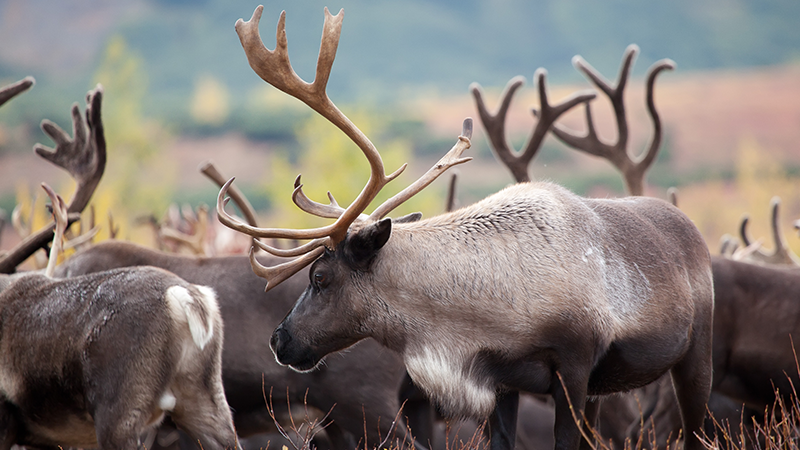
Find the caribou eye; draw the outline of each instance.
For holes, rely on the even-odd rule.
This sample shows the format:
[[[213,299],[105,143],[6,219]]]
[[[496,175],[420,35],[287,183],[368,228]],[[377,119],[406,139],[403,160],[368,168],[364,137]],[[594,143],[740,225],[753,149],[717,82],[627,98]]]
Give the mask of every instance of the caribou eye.
[[[317,287],[322,287],[322,285],[326,282],[327,278],[326,274],[322,272],[315,272],[313,275],[313,280]]]

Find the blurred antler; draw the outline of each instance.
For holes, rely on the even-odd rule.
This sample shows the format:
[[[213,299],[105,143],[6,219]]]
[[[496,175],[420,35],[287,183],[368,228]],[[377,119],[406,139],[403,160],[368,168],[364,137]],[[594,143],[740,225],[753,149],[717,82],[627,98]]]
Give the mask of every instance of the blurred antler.
[[[779,214],[780,198],[776,196],[771,201],[771,230],[773,242],[773,249],[771,253],[761,250],[759,245],[755,247],[753,251],[748,254],[748,260],[755,262],[770,264],[787,265],[800,265],[800,259],[791,250],[788,246],[784,238],[780,227]],[[747,232],[747,227],[749,220],[749,216],[744,216],[740,226],[740,237],[746,248],[752,245]]]
[[[182,209],[181,214],[182,219],[192,228],[192,232],[188,233],[182,232],[176,223],[162,223],[159,229],[163,239],[170,240],[178,244],[189,248],[191,252],[197,255],[202,255],[206,254],[205,245],[208,227],[208,207],[205,205],[200,205],[197,209],[196,214],[190,207]]]
[[[450,212],[455,209],[457,197],[456,193],[458,174],[455,170],[451,175],[450,181],[448,185],[447,198],[445,206],[445,211]]]
[[[67,208],[70,215],[70,223],[74,222],[73,214],[79,214],[87,205],[103,174],[106,162],[106,146],[101,116],[102,86],[98,86],[87,94],[86,123],[82,117],[77,103],[72,106],[73,138],[50,120],[42,120],[41,128],[56,144],[56,149],[50,149],[40,144],[35,145],[34,150],[41,157],[66,170],[77,183],[77,189]],[[51,224],[27,238],[0,259],[0,273],[11,273],[21,263],[38,249],[47,245],[52,239],[55,224]]]
[[[17,95],[27,90],[35,84],[35,80],[32,76],[28,76],[21,80],[9,85],[0,88],[0,106],[1,106],[13,98]]]
[[[628,125],[623,96],[633,61],[639,51],[638,45],[630,45],[625,52],[616,85],[612,86],[595,69],[579,56],[573,57],[573,65],[587,76],[610,100],[614,110],[617,124],[617,141],[613,144],[606,144],[599,139],[593,121],[590,104],[586,104],[587,133],[582,136],[558,124],[554,125],[552,132],[565,144],[575,149],[609,160],[623,175],[628,195],[644,195],[644,175],[655,160],[663,136],[661,120],[655,107],[653,91],[656,77],[661,71],[674,69],[675,63],[668,59],[662,59],[651,66],[648,70],[646,94],[647,100],[647,108],[653,124],[653,133],[647,150],[640,156],[633,159],[628,152]]]
[[[45,273],[46,277],[53,277],[59,253],[64,250],[63,242],[65,233],[68,226],[68,215],[67,208],[61,196],[55,193],[46,183],[42,183],[42,187],[50,198],[52,203],[51,209],[55,224],[54,236],[48,261]]]
[[[523,85],[525,81],[524,77],[518,76],[508,82],[501,96],[501,103],[495,113],[490,113],[485,106],[482,88],[478,83],[472,83],[469,88],[474,97],[480,118],[490,142],[490,146],[499,160],[508,168],[517,182],[525,182],[530,181],[528,169],[530,162],[539,150],[548,130],[561,115],[578,104],[587,103],[597,96],[593,91],[583,91],[575,93],[560,103],[551,106],[548,101],[546,89],[546,70],[541,68],[536,71],[534,78],[538,87],[540,102],[540,110],[532,109],[533,115],[539,118],[521,152],[516,152],[508,141],[505,130],[506,116],[513,96],[517,89]]]

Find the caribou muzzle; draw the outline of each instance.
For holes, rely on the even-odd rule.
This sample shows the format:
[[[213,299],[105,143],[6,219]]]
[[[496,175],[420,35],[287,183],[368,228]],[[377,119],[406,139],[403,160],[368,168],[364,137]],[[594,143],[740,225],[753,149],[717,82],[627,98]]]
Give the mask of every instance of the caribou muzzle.
[[[301,344],[297,339],[293,339],[291,334],[281,325],[273,332],[270,342],[270,347],[274,354],[278,363],[300,372],[305,372],[313,370],[317,365],[321,359],[317,355],[309,346]]]

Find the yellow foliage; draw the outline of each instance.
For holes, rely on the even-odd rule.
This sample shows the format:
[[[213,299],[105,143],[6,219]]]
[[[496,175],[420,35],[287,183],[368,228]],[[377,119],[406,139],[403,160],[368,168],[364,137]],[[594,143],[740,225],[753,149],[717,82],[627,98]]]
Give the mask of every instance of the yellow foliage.
[[[331,192],[342,207],[347,207],[357,196],[366,184],[370,173],[369,164],[362,152],[344,133],[321,117],[315,115],[296,131],[301,149],[297,163],[292,165],[286,156],[274,154],[267,176],[268,183],[265,187],[270,197],[274,200],[271,222],[284,227],[307,227],[318,226],[331,222],[316,218],[299,210],[291,201],[292,184],[297,174],[302,174],[303,190],[310,199],[322,203],[328,203],[327,192]],[[409,166],[401,176],[389,183],[365,212],[369,214],[373,209],[414,181],[428,167],[416,167],[411,160],[413,155],[410,143],[402,140],[381,141],[373,140],[383,159],[385,172],[390,174],[408,161]],[[431,185],[389,215],[396,217],[418,210],[428,215],[441,213],[444,195],[439,187]],[[349,116],[367,136],[381,136],[381,125],[374,116],[361,112]]]
[[[263,111],[272,110],[281,111],[304,112],[308,112],[308,107],[300,101],[293,97],[287,95],[283,92],[267,84],[257,84],[256,87],[252,88],[247,96],[246,109],[253,111]]]
[[[198,78],[195,84],[194,92],[190,110],[191,116],[199,123],[213,125],[221,125],[228,117],[230,108],[229,101],[230,96],[227,88],[222,82],[210,75],[205,75]]]
[[[799,180],[791,178],[781,163],[761,148],[754,139],[745,139],[740,142],[737,152],[735,181],[731,182],[717,180],[694,184],[680,188],[679,197],[679,206],[696,224],[706,239],[712,252],[718,254],[720,241],[724,233],[739,237],[739,226],[744,215],[749,216],[748,230],[752,239],[765,238],[764,246],[766,251],[772,248],[770,200],[777,195],[781,199],[780,214],[780,223],[786,242],[796,253],[800,253],[800,241],[792,226],[793,221],[800,216],[800,197]]]
[[[160,150],[160,146],[170,137],[160,126],[144,117],[142,103],[147,87],[147,81],[142,58],[130,51],[122,37],[114,36],[109,42],[105,50],[104,57],[94,79],[104,86],[104,94],[102,116],[105,132],[108,156],[105,174],[92,199],[96,212],[97,221],[102,228],[95,241],[107,239],[109,234],[107,218],[111,213],[120,229],[118,237],[145,244],[152,244],[152,237],[149,230],[136,226],[135,221],[138,216],[164,211],[170,202],[175,188],[174,174],[177,162],[167,158]]]

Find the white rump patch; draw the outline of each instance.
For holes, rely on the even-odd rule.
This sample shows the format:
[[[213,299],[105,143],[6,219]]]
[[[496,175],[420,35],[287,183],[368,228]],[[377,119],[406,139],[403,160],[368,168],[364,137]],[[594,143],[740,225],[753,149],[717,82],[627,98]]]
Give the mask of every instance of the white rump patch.
[[[487,417],[495,407],[496,397],[494,390],[489,386],[479,384],[469,377],[463,363],[452,351],[446,352],[426,347],[418,354],[406,356],[405,365],[413,381],[425,390],[450,415],[474,417]]]
[[[188,326],[194,342],[202,350],[205,346],[213,338],[213,331],[214,317],[218,314],[218,310],[215,293],[211,288],[204,286],[196,286],[200,294],[197,304],[188,289],[181,286],[173,286],[167,289],[166,295],[167,301],[177,318],[183,317]]]
[[[168,391],[163,394],[159,400],[159,408],[164,411],[173,411],[176,405],[177,400],[175,396],[170,392]]]

